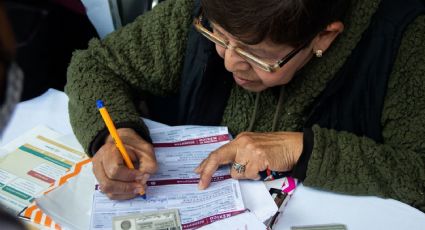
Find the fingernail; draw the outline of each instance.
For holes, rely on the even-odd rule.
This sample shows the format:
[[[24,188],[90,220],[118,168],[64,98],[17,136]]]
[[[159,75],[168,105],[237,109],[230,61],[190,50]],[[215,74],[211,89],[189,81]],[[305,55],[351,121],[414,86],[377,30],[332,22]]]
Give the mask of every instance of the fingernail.
[[[200,180],[198,184],[198,189],[200,190],[204,190],[205,188],[204,183]]]
[[[142,181],[144,177],[144,174],[143,174],[136,176],[136,181]]]
[[[144,192],[144,188],[142,187],[134,189],[134,194],[141,194],[139,193]]]

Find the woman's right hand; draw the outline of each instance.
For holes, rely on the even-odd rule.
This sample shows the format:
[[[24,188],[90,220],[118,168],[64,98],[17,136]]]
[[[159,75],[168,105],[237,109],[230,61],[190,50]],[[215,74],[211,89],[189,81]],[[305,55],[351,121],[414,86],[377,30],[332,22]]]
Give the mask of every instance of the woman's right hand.
[[[96,153],[92,159],[93,167],[93,172],[99,183],[100,190],[107,195],[110,199],[119,200],[129,199],[137,196],[141,191],[145,191],[147,181],[150,175],[156,172],[157,168],[156,158],[151,144],[140,137],[133,129],[125,128],[117,129],[117,131],[136,169],[129,169],[126,165],[121,154],[117,148],[111,136],[108,136],[104,144]]]

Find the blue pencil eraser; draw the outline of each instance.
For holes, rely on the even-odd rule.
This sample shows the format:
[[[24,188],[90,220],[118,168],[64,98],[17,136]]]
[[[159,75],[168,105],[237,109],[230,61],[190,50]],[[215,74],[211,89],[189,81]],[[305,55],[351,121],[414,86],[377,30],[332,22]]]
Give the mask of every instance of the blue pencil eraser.
[[[104,105],[103,101],[99,99],[99,100],[96,101],[97,108],[99,109],[104,107]]]
[[[140,195],[140,197],[146,200],[147,199],[146,194],[142,194],[144,195]]]

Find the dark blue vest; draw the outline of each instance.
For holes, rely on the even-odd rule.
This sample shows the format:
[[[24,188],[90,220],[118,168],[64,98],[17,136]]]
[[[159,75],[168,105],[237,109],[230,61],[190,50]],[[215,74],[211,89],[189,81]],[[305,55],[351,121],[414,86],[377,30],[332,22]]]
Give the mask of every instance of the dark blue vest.
[[[424,13],[425,9],[424,4],[422,0],[382,0],[378,9],[372,18],[369,28],[363,33],[362,38],[346,62],[333,79],[329,82],[319,98],[315,102],[310,116],[304,127],[310,127],[315,124],[331,129],[347,131],[362,136],[366,136],[378,142],[382,142],[382,137],[381,116],[387,88],[388,79],[391,73],[405,29],[417,16]]]

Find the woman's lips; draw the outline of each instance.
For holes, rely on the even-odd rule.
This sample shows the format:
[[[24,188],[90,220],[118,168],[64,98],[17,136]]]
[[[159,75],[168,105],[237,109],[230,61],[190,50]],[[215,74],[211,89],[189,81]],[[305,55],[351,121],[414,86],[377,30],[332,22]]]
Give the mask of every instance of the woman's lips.
[[[233,75],[234,79],[237,84],[242,86],[245,85],[255,82],[253,81],[244,79],[236,75]]]

